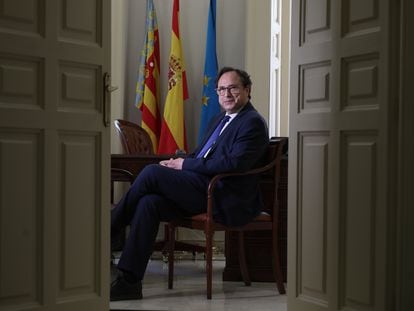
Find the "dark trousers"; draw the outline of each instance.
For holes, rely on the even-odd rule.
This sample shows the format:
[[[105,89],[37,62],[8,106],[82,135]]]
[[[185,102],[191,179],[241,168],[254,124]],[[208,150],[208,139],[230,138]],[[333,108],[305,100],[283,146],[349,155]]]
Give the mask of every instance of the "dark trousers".
[[[118,264],[118,269],[133,274],[138,280],[142,280],[149,260],[152,253],[160,222],[165,221],[170,221],[177,218],[198,214],[206,211],[206,194],[209,177],[189,171],[171,169],[157,164],[146,166],[138,176],[130,188],[117,205],[111,212],[111,237],[117,236],[124,227],[130,224],[130,230]]]

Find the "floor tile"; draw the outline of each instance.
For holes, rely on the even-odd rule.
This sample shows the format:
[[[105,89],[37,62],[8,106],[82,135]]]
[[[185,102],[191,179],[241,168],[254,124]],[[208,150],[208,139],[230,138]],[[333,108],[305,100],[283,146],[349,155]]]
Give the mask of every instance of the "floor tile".
[[[206,290],[205,261],[196,259],[198,260],[176,260],[175,267],[174,288],[170,290],[167,287],[167,280],[168,268],[166,263],[161,260],[151,260],[148,266],[146,275],[143,281],[143,300],[110,302],[111,309],[138,310],[178,310],[183,311],[202,310],[213,310],[217,311],[224,310],[235,311],[260,310],[287,311],[286,300],[286,295],[281,295],[277,292],[275,283],[253,282],[251,286],[247,287],[241,282],[224,282],[221,280],[225,262],[223,259],[215,260],[213,264],[213,289],[212,300],[206,299]]]

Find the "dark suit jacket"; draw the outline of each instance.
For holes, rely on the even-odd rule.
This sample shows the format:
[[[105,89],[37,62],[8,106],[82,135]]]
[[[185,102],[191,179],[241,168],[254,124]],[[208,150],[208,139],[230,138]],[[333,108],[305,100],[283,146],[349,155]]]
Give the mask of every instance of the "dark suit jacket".
[[[183,167],[184,170],[190,170],[211,177],[219,173],[234,172],[242,172],[252,168],[257,167],[263,164],[263,159],[269,143],[268,129],[265,121],[249,101],[224,130],[217,140],[215,144],[211,149],[206,158],[195,158],[195,156],[202,147],[216,127],[218,123],[225,114],[222,113],[212,120],[207,130],[204,138],[198,148],[184,160]],[[216,189],[215,195],[216,199],[214,207],[214,214],[215,220],[229,225],[235,226],[245,224],[259,214],[263,203],[262,202],[258,186],[258,177],[242,177],[225,179]]]

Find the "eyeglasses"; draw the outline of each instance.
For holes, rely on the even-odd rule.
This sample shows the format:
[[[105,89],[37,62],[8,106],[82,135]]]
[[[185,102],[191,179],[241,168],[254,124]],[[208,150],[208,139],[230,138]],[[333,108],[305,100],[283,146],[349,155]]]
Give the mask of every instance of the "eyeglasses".
[[[232,85],[227,87],[222,87],[216,88],[216,91],[219,96],[222,96],[227,95],[227,91],[230,91],[231,95],[238,95],[240,92],[240,86]]]

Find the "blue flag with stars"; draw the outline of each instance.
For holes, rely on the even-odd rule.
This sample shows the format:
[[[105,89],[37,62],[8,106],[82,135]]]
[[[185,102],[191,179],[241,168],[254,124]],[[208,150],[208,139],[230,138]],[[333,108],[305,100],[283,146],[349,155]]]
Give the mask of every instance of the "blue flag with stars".
[[[218,65],[216,51],[216,0],[210,0],[206,45],[204,72],[203,82],[202,105],[198,142],[200,142],[205,132],[207,126],[212,117],[220,112],[220,107],[217,94],[215,90],[215,81],[218,71]]]

